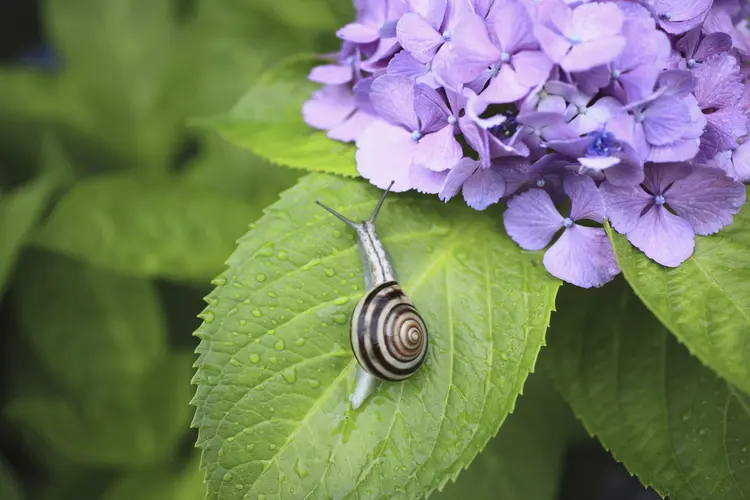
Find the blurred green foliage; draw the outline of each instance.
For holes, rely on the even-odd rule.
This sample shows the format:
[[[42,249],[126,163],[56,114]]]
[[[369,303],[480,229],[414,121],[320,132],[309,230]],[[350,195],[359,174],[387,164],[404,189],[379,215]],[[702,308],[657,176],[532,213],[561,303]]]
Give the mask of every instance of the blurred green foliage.
[[[0,499],[202,500],[205,490],[189,425],[195,340],[192,335],[211,281],[222,269],[237,240],[284,189],[294,185],[299,173],[274,167],[252,154],[228,145],[216,135],[188,126],[189,119],[224,112],[249,88],[265,68],[302,47],[315,53],[333,50],[331,30],[352,15],[350,2],[318,0],[274,2],[263,0],[48,0],[40,6],[41,30],[57,61],[52,67],[5,61],[0,64],[0,345],[3,370],[0,403]]]

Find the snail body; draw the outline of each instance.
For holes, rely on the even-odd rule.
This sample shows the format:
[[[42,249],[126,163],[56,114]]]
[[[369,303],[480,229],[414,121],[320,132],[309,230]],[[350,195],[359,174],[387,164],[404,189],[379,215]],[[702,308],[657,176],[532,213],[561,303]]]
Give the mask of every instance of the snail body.
[[[354,308],[350,325],[350,338],[352,349],[359,366],[356,386],[350,399],[354,410],[358,408],[374,390],[378,381],[401,381],[413,375],[423,363],[427,352],[428,341],[426,324],[411,300],[400,287],[388,255],[376,233],[374,222],[392,184],[385,192],[368,220],[356,223],[321,203],[317,203],[354,229],[358,237],[358,245],[364,269],[364,280],[367,291]]]

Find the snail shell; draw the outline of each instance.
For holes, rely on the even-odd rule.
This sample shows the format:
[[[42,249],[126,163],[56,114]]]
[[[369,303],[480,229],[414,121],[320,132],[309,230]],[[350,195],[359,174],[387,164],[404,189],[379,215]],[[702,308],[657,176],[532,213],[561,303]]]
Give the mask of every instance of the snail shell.
[[[351,343],[354,354],[361,367],[370,374],[382,380],[393,381],[404,380],[417,371],[425,359],[428,341],[426,325],[412,302],[396,281],[388,281],[373,288],[359,301],[352,314],[350,333]]]

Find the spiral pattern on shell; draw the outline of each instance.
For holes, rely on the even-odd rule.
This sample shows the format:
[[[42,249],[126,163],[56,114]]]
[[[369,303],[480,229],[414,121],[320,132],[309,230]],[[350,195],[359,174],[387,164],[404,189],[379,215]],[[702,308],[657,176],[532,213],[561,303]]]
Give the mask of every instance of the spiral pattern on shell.
[[[359,363],[368,373],[383,380],[394,381],[403,380],[414,374],[423,362],[427,351],[428,338],[425,323],[409,298],[396,281],[389,281],[381,284],[369,291],[359,302],[353,312],[352,317],[350,334],[353,351]]]

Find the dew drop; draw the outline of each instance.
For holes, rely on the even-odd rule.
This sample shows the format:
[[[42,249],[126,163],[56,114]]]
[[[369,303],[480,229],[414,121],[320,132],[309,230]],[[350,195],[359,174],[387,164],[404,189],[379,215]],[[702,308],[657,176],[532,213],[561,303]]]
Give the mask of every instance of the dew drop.
[[[224,474],[223,479],[225,481],[229,481],[231,480],[233,476],[231,472],[228,472]]]
[[[329,268],[330,269],[326,269],[325,272],[326,276],[331,277],[335,276],[336,274],[336,273],[335,269]]]
[[[266,281],[267,277],[265,274],[261,273],[258,273],[255,278],[257,282],[263,283],[262,282]]]
[[[264,257],[269,257],[273,255],[273,245],[267,245],[263,247],[257,252],[257,256]]]
[[[272,443],[268,445],[270,450],[275,450],[277,447],[277,445]]]
[[[242,319],[238,321],[239,325],[241,326],[245,326],[247,324],[247,320],[243,319]]]
[[[306,343],[306,339],[304,338],[299,338],[295,341],[295,345],[298,346],[302,346]]]
[[[228,442],[232,442],[236,439],[235,438],[234,436],[230,436],[226,438],[226,441]]]
[[[212,284],[216,286],[224,286],[226,283],[226,279],[223,277],[217,277],[212,280],[211,283]]]
[[[257,308],[252,311],[252,315],[257,318],[262,316],[262,312]]]
[[[259,494],[257,498],[259,500],[266,500],[267,498],[268,497],[264,494]]]
[[[691,414],[691,412],[689,411],[684,412],[681,417],[682,421],[682,422],[686,422],[690,420]]]
[[[337,298],[332,302],[336,305],[342,305],[346,304],[349,300],[349,297],[347,296],[342,296]]]
[[[342,232],[338,230],[334,230],[333,233],[334,238],[338,238],[341,237]]]
[[[246,451],[248,451],[249,452],[253,450],[255,446],[254,444],[249,444],[245,447]]]
[[[237,367],[241,366],[241,364],[237,359],[233,358],[230,360],[230,364],[233,366]]]
[[[711,432],[709,428],[708,427],[704,427],[699,430],[698,433],[699,436],[704,437],[710,435]]]
[[[260,357],[257,353],[253,353],[249,355],[249,359],[251,363],[256,364],[260,361]]]
[[[320,387],[320,383],[318,380],[312,379],[310,381],[309,379],[309,384],[312,388],[316,388]]]
[[[215,318],[214,312],[209,310],[202,313],[201,317],[205,323],[209,324],[213,322]]]
[[[283,339],[279,339],[275,344],[274,346],[275,350],[279,351],[284,350],[285,346],[285,343]]]
[[[240,483],[239,483],[235,485],[235,489],[240,490],[244,488],[244,485]]]
[[[309,469],[306,464],[302,459],[298,459],[295,463],[294,470],[298,477],[305,479],[310,473]]]
[[[332,318],[335,323],[342,325],[346,324],[348,321],[349,317],[346,313],[340,312],[338,312],[333,314]]]
[[[292,367],[286,369],[282,372],[282,376],[287,383],[291,384],[295,383],[297,379],[297,374],[296,369],[293,365]]]
[[[269,358],[269,362],[273,365],[277,365],[278,364],[278,360],[276,356],[272,356]]]
[[[289,256],[288,252],[284,250],[279,250],[276,254],[276,256],[278,259],[283,261],[288,260]]]
[[[268,291],[268,296],[272,298],[276,298],[277,296],[278,295],[274,292],[270,291],[269,293]]]

